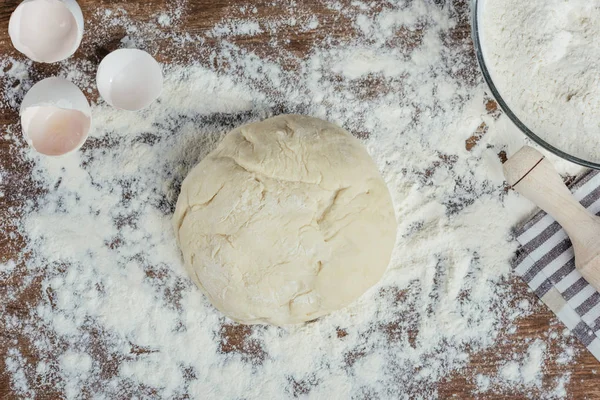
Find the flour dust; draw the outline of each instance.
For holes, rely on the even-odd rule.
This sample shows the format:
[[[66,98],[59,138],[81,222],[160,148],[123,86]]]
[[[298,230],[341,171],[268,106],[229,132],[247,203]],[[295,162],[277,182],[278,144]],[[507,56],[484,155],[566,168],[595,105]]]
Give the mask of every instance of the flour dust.
[[[499,155],[513,152],[523,144],[522,136],[492,107],[478,76],[468,34],[468,8],[461,2],[418,1],[370,2],[318,1],[323,13],[315,14],[300,4],[277,1],[283,11],[278,17],[266,12],[267,6],[244,4],[196,37],[179,28],[194,7],[181,1],[146,21],[136,22],[123,10],[96,10],[87,32],[101,32],[82,44],[86,57],[118,36],[118,46],[143,48],[164,61],[165,89],[159,101],[137,114],[116,110],[99,101],[93,85],[94,63],[80,58],[58,64],[57,74],[74,80],[93,100],[94,131],[81,151],[63,158],[42,158],[26,147],[17,124],[4,126],[1,136],[9,151],[0,165],[1,191],[7,199],[0,210],[6,217],[1,223],[14,251],[0,259],[2,331],[8,342],[2,356],[13,392],[24,397],[61,393],[68,398],[316,398],[434,398],[440,395],[440,382],[464,371],[475,356],[503,343],[516,329],[516,321],[540,309],[538,304],[520,306],[508,265],[516,248],[510,228],[534,210],[528,202],[505,189]],[[398,219],[398,239],[392,263],[380,284],[347,309],[306,325],[288,329],[237,326],[216,311],[186,276],[169,222],[181,182],[187,173],[233,127],[280,113],[299,113],[327,119],[342,126],[361,139],[380,168],[392,194]],[[515,391],[526,396],[564,395],[568,374],[556,378],[544,376],[544,363],[553,361],[549,347],[563,346],[563,366],[573,359],[572,338],[565,338],[559,326],[551,328],[548,346],[540,341],[524,342],[521,350],[496,355],[486,374],[465,376],[474,396]],[[15,120],[20,99],[40,74],[34,65],[14,55],[1,58],[0,79],[3,110]],[[288,39],[290,33],[315,36],[310,46]],[[269,44],[269,53],[256,46],[256,40]]]

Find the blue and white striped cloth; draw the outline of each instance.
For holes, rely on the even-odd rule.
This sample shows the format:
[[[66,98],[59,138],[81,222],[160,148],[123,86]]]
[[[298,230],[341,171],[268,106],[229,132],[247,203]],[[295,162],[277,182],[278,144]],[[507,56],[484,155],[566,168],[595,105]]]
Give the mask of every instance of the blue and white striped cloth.
[[[575,268],[573,248],[567,234],[555,220],[545,212],[541,211],[515,232],[516,238],[521,245],[513,262],[514,271],[524,280],[537,295],[557,316],[566,326],[588,349],[600,361],[600,293],[587,283]],[[600,173],[592,170],[571,186],[574,196],[582,205],[595,214],[600,214]]]

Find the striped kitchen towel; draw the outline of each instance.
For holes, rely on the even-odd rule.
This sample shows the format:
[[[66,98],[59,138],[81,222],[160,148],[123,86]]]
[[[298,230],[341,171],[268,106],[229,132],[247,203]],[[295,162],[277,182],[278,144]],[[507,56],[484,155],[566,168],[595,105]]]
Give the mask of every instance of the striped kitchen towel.
[[[530,287],[536,294],[557,316],[566,326],[588,349],[600,361],[600,293],[585,281],[575,268],[573,248],[567,234],[555,220],[545,212],[541,211],[514,232],[520,245],[513,263],[514,270]],[[600,171],[590,171],[571,186],[574,196],[582,205],[595,214],[600,214]]]

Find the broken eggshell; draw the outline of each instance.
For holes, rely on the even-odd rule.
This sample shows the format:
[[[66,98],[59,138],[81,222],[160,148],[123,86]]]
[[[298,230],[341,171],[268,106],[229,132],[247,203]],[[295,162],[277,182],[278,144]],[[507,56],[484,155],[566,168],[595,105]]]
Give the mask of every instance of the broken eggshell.
[[[68,80],[54,77],[45,79],[34,85],[24,97],[20,111],[21,121],[23,133],[29,145],[42,154],[52,156],[60,156],[79,149],[87,139],[91,125],[91,108],[84,94],[78,87]]]
[[[119,49],[111,53],[103,59],[99,66],[96,77],[97,85],[100,94],[105,101],[116,108],[132,111],[136,111],[147,107],[159,97],[162,91],[163,83],[163,77],[161,68],[157,61],[147,52],[137,49]]]
[[[33,61],[51,63],[63,60],[75,53],[82,40],[84,28],[84,21],[81,9],[75,0],[24,0],[11,15],[9,23],[9,35],[14,47]]]

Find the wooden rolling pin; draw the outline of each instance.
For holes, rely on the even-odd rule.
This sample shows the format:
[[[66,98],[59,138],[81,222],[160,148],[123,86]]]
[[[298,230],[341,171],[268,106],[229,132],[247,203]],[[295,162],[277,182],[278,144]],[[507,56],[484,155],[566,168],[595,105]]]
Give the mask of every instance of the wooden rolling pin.
[[[541,153],[531,147],[525,146],[510,158],[503,166],[505,177],[509,185],[549,214],[561,225],[570,238],[574,249],[576,267],[583,277],[600,292],[600,218],[590,213],[574,198],[553,166]]]

